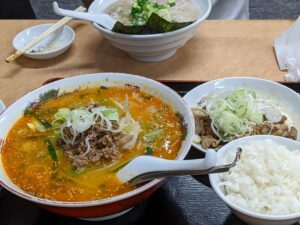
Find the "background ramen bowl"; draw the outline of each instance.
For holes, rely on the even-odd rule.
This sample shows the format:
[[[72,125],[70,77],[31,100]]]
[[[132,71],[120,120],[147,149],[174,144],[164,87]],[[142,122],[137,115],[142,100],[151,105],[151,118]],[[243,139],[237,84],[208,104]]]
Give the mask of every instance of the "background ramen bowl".
[[[173,107],[174,111],[179,112],[183,117],[184,122],[187,126],[187,135],[181,147],[177,156],[177,160],[183,160],[190,149],[194,130],[194,123],[191,111],[180,96],[171,89],[156,81],[138,76],[116,73],[104,73],[102,74],[93,74],[77,76],[53,82],[36,89],[20,98],[6,109],[0,117],[0,139],[2,143],[10,129],[22,114],[26,106],[31,102],[39,98],[40,94],[44,93],[52,89],[57,89],[69,91],[73,90],[79,87],[84,87],[100,85],[107,86],[121,86],[128,84],[138,86],[145,92],[157,96],[169,105]],[[124,194],[117,196],[101,200],[81,202],[71,202],[53,201],[36,197],[23,191],[12,182],[6,174],[4,170],[1,158],[3,154],[0,154],[0,184],[9,191],[18,196],[25,199],[36,203],[49,210],[62,215],[74,217],[88,218],[103,217],[110,216],[110,218],[120,215],[124,212],[150,196],[161,184],[162,179],[157,179],[147,183],[140,187]]]
[[[207,18],[210,13],[211,9],[211,0],[194,0],[195,4],[199,5],[200,11],[199,18],[195,22],[188,26],[178,30],[171,32],[158,34],[142,35],[132,35],[116,33],[106,29],[95,23],[92,25],[97,29],[103,34],[105,38],[109,40],[113,46],[126,52],[133,58],[140,61],[147,62],[155,62],[164,60],[169,58],[175,54],[178,48],[182,47],[194,34],[201,23]],[[107,7],[117,0],[95,0],[90,6],[88,11],[91,13],[103,13]]]
[[[219,185],[220,181],[219,174],[210,174],[209,179],[213,189],[217,194],[222,201],[230,208],[233,213],[241,219],[249,224],[254,225],[288,225],[293,224],[300,220],[300,212],[295,213],[286,215],[268,215],[251,211],[247,209],[241,207],[237,205],[231,201],[226,197],[224,193],[224,189]],[[285,146],[289,149],[300,149],[300,143],[296,141],[289,139],[281,137],[268,135],[260,135],[256,136],[251,136],[238,139],[231,142],[222,147],[218,152],[218,157],[222,160],[229,151],[235,151],[239,146],[243,146],[243,144],[251,142],[269,139],[281,145]]]

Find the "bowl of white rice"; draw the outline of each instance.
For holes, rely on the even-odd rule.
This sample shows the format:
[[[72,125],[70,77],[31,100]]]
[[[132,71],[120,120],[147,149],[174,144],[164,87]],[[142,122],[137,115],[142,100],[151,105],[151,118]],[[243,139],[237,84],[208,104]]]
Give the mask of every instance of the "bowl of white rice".
[[[210,182],[214,190],[218,195],[237,216],[249,224],[258,225],[279,225],[292,224],[300,220],[300,143],[296,141],[278,136],[264,135],[246,137],[235,140],[227,144],[220,149],[218,153],[218,164],[231,163],[235,156],[236,151],[238,147],[242,148],[242,155],[236,166],[230,169],[229,172],[209,175]]]

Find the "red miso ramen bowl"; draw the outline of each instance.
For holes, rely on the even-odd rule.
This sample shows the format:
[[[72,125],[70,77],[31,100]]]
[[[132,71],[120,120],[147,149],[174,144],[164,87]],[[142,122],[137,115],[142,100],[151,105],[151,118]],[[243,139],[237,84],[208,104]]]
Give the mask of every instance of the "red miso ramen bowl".
[[[156,81],[139,76],[126,74],[114,73],[101,73],[97,74],[91,74],[76,76],[52,82],[36,89],[28,93],[11,104],[0,116],[0,134],[1,144],[0,149],[3,149],[3,145],[10,130],[15,123],[24,114],[24,109],[31,103],[35,101],[44,93],[53,89],[57,89],[69,92],[83,87],[93,87],[98,85],[102,85],[108,87],[129,85],[140,88],[142,91],[157,97],[170,106],[182,116],[183,122],[186,126],[186,133],[176,158],[178,160],[183,160],[190,149],[194,132],[194,122],[192,114],[189,108],[180,96],[176,92],[164,85]],[[53,212],[66,216],[84,218],[104,218],[109,219],[121,215],[126,212],[137,204],[146,199],[159,187],[164,179],[155,179],[126,193],[112,197],[98,200],[88,201],[77,201],[73,202],[57,201],[40,198],[30,194],[24,191],[15,184],[12,181],[8,176],[3,164],[3,152],[0,152],[0,183],[5,189],[22,198],[35,203]]]

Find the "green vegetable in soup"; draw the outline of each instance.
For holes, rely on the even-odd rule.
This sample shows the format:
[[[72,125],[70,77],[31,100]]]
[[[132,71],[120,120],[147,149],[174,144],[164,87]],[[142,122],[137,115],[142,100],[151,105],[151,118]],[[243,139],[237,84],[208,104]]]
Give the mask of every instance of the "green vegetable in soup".
[[[54,147],[49,139],[46,139],[45,142],[47,146],[48,152],[52,160],[53,168],[57,168],[58,164],[58,160],[55,148]]]
[[[107,90],[109,88],[105,86],[103,86],[101,84],[100,89],[103,90]]]
[[[153,153],[153,149],[151,147],[147,147],[145,153],[145,155],[151,155],[152,157]]]
[[[52,127],[52,125],[48,122],[46,120],[37,118],[42,125],[47,129]]]
[[[251,127],[255,124],[263,124],[263,112],[261,112],[259,105],[256,98],[256,94],[254,91],[245,89],[237,89],[239,90],[231,91],[215,96],[211,99],[209,95],[205,100],[207,100],[206,109],[211,119],[213,124],[212,128],[215,134],[223,141],[227,142],[237,137],[240,137],[251,133]]]
[[[119,119],[119,114],[116,108],[108,108],[108,107],[102,111],[103,116],[107,118],[108,120],[113,121],[118,121]]]
[[[30,129],[34,131],[34,130],[38,130],[40,132],[45,132],[47,128],[48,129],[52,128],[52,125],[50,123],[43,119],[39,118],[34,115],[32,115],[32,116],[34,120],[31,122],[27,123],[27,125]]]
[[[156,130],[152,132],[145,135],[144,137],[146,140],[147,141],[153,140],[153,139],[158,137],[162,135],[163,135],[164,131],[163,133],[163,129],[159,129],[161,130]]]
[[[137,25],[146,25],[152,13],[155,13],[161,17],[167,20],[170,20],[170,14],[169,9],[174,6],[175,6],[175,0],[169,0],[167,4],[162,4],[154,3],[149,0],[138,0],[134,3],[133,3],[130,15],[130,17],[132,24]]]
[[[58,122],[58,124],[66,121],[69,116],[71,111],[69,110],[71,109],[65,108],[60,108],[54,115],[53,117],[54,119],[52,123],[53,124],[57,124]]]
[[[40,95],[40,102],[44,102],[50,99],[57,97],[59,93],[59,89],[52,89]]]
[[[27,107],[26,109],[25,107],[24,114],[26,116],[33,115],[34,111],[34,109],[32,108]]]

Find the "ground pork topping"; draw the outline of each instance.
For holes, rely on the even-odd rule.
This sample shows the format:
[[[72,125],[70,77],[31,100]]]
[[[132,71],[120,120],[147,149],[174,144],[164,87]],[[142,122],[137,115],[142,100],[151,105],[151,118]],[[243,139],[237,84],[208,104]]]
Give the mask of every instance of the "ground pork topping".
[[[80,141],[75,145],[68,144],[64,143],[62,139],[59,140],[60,145],[63,149],[64,153],[70,160],[74,169],[79,169],[86,166],[90,164],[98,164],[107,161],[111,161],[117,159],[120,153],[119,148],[117,142],[116,144],[118,134],[114,134],[108,131],[103,131],[101,128],[100,123],[97,123],[83,133]]]
[[[61,138],[58,139],[58,144],[62,149],[64,153],[69,159],[74,169],[79,170],[89,165],[95,165],[116,160],[121,155],[121,150],[130,149],[133,147],[137,139],[140,128],[138,122],[133,119],[127,110],[124,117],[120,118],[119,117],[116,110],[112,108],[102,107],[97,104],[89,105],[84,109],[78,109],[78,111],[72,110],[64,110],[65,114],[65,122],[60,126]]]

